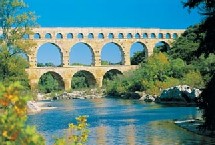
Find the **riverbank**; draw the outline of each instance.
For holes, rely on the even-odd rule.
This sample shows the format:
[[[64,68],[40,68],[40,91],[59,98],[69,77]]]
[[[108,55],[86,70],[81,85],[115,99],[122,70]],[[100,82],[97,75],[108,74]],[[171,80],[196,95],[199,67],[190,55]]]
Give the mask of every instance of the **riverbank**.
[[[191,120],[186,120],[174,121],[175,125],[176,125],[186,130],[194,133],[200,135],[211,137],[215,138],[215,133],[214,131],[204,130],[199,128],[202,124],[203,126],[203,120],[195,119],[189,119]]]
[[[28,101],[27,104],[27,113],[29,114],[41,112],[42,110],[46,110],[55,109],[58,107],[52,107],[50,104],[49,106],[50,102],[40,102],[32,101]]]
[[[104,92],[104,90],[102,89],[87,89],[85,90],[75,90],[71,92],[64,92],[48,93],[47,94],[39,93],[37,95],[37,100],[41,101],[42,100],[61,100],[78,99],[98,99],[103,98],[105,97]]]

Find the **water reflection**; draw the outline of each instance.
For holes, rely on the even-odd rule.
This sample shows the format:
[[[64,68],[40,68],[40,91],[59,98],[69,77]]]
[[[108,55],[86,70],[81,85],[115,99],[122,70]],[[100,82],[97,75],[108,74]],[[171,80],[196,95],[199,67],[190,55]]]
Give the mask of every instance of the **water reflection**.
[[[172,107],[164,106],[153,103],[149,103],[149,104],[135,100],[100,99],[93,100],[71,100],[51,102],[52,106],[60,107],[55,110],[49,110],[41,112],[41,113],[29,116],[28,124],[36,125],[39,131],[46,137],[48,145],[54,142],[53,136],[62,136],[69,123],[74,122],[76,117],[80,115],[89,115],[88,122],[90,125],[90,136],[87,144],[92,145],[160,145],[187,144],[185,145],[202,144],[215,144],[215,140],[188,132],[176,126],[172,123],[166,120],[193,118],[200,115],[196,107]]]

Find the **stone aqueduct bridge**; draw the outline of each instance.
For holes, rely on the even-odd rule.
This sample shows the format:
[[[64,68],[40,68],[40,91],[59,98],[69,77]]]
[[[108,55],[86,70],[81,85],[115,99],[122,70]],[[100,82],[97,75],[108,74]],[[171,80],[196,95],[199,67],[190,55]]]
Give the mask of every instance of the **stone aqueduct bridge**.
[[[59,28],[53,28],[37,28],[33,30],[34,34],[26,37],[25,39],[32,39],[36,41],[37,47],[31,48],[31,52],[27,54],[29,59],[30,67],[26,70],[29,76],[31,89],[37,88],[38,83],[41,76],[45,73],[49,72],[53,73],[61,79],[63,84],[64,84],[65,90],[69,90],[71,87],[71,80],[74,74],[80,71],[85,71],[89,73],[89,79],[97,84],[100,88],[102,85],[103,76],[109,71],[113,70],[117,70],[123,73],[124,72],[135,69],[139,66],[130,65],[130,51],[132,44],[137,42],[142,44],[146,50],[146,56],[153,54],[153,49],[156,43],[161,42],[171,45],[175,38],[181,35],[185,31],[180,29],[152,29],[130,28]],[[61,53],[62,59],[62,67],[44,67],[46,68],[37,67],[37,54],[39,47],[46,43],[51,43],[58,47]],[[91,66],[70,66],[69,63],[70,53],[70,49],[76,44],[81,42],[84,43],[91,49],[93,62]],[[108,43],[113,43],[120,47],[122,56],[122,65],[118,66],[101,66],[101,53],[103,46]]]

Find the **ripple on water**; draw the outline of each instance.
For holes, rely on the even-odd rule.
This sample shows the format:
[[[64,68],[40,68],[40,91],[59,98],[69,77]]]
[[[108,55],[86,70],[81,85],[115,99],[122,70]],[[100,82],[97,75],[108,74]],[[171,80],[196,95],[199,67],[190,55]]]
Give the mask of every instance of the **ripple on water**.
[[[29,115],[28,124],[37,126],[38,130],[45,136],[48,145],[54,142],[53,136],[58,137],[63,136],[65,130],[70,122],[75,122],[74,118],[80,115],[89,115],[88,119],[90,134],[89,139],[87,144],[92,145],[174,145],[172,144],[178,145],[185,144],[183,145],[204,144],[215,144],[215,140],[210,138],[197,135],[180,128],[172,123],[164,120],[183,119],[197,117],[199,114],[196,107],[171,107],[163,106],[152,103],[144,103],[139,101],[133,100],[100,99],[96,100],[69,100],[52,102],[51,105],[58,107],[58,109],[52,110],[47,110],[35,115]]]

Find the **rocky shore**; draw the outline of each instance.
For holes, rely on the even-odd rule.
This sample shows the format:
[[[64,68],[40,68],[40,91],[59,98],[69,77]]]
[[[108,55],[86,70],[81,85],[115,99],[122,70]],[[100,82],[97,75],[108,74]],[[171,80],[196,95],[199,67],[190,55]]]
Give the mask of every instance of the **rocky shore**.
[[[37,100],[60,100],[77,99],[96,99],[103,98],[105,97],[103,92],[104,90],[91,89],[89,90],[84,90],[68,92],[58,93],[53,94],[55,95],[48,94],[44,94],[38,93],[37,98]]]
[[[74,92],[70,93],[65,92],[57,96],[55,96],[51,99],[55,100],[70,99],[97,99],[102,98],[105,96],[101,93],[93,92],[93,91],[89,93],[87,93],[84,91],[72,91]]]
[[[180,127],[186,130],[197,134],[206,136],[215,138],[215,132],[207,130],[200,129],[200,126],[203,124],[203,120],[197,119],[192,119],[188,120],[180,120],[174,121],[175,124]]]
[[[30,114],[41,112],[43,110],[55,109],[58,107],[53,107],[49,105],[49,102],[42,102],[28,101],[27,104],[27,113]]]

